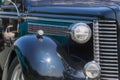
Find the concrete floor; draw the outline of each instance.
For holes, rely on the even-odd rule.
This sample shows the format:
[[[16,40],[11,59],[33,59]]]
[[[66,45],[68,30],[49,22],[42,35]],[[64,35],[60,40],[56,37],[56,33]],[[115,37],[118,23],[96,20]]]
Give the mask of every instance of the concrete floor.
[[[4,65],[5,63],[5,61],[7,57],[8,53],[10,49],[11,48],[7,47],[2,51],[0,53],[0,65]],[[2,80],[2,70],[0,68],[0,80]],[[2,66],[1,66],[2,68],[4,67]]]
[[[2,80],[2,71],[0,69],[0,80]]]

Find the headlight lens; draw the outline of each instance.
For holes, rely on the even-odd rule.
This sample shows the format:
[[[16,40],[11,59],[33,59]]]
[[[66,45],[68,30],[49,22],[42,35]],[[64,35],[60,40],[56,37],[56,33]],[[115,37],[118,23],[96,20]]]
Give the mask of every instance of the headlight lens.
[[[93,79],[98,78],[100,74],[100,70],[101,70],[99,65],[94,61],[87,63],[84,68],[84,72],[87,77],[91,79]]]
[[[82,44],[88,42],[90,40],[91,34],[91,30],[89,26],[87,24],[83,23],[77,23],[71,26],[72,27],[71,30],[71,35],[72,39],[78,43]]]

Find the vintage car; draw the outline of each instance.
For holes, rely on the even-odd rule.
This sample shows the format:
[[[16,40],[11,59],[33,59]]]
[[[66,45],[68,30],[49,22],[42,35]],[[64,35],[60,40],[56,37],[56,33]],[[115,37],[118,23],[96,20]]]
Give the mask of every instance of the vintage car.
[[[120,1],[114,0],[57,0],[1,0],[0,3],[0,66],[3,74],[2,76],[2,80],[120,80],[120,22]]]

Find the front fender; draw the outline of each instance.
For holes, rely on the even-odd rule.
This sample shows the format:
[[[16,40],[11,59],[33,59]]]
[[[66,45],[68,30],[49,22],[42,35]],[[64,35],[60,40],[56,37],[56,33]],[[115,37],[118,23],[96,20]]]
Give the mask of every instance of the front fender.
[[[28,36],[24,36],[17,40],[14,44],[16,53],[17,53],[19,58],[20,62],[22,65],[23,72],[26,77],[26,80],[27,80],[28,77],[28,80],[32,79],[30,80],[48,80],[49,78],[53,80],[55,79],[55,80],[59,79],[59,80],[63,79],[64,67],[62,63],[61,57],[59,55],[57,51],[57,44],[51,39],[45,36],[44,36],[42,40],[39,40],[36,35],[26,35]]]

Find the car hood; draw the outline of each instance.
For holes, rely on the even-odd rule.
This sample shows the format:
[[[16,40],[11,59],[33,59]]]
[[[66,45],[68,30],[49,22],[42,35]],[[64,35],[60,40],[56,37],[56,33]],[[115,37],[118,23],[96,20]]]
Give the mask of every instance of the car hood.
[[[60,6],[52,7],[54,6],[50,6],[46,7],[33,7],[29,8],[29,15],[35,16],[48,17],[53,17],[51,16],[56,17],[58,16],[62,18],[63,17],[69,16],[73,16],[77,18],[77,16],[87,16],[103,18],[110,19],[115,19],[115,13],[113,9],[118,8],[116,7],[112,7],[114,6],[108,7],[99,7],[101,6],[97,7],[99,6],[93,7],[72,7]],[[38,14],[33,14],[36,13]]]
[[[25,0],[23,1],[25,5],[25,7],[38,7],[45,6],[43,7],[48,6],[61,6],[76,7],[86,7],[90,6],[88,7],[99,6],[103,6],[101,7],[105,6],[109,6],[118,5],[120,4],[120,1],[118,0],[63,0],[65,1],[61,0],[53,0],[55,1],[47,0],[43,1],[45,0],[34,0],[36,1],[32,0]]]

